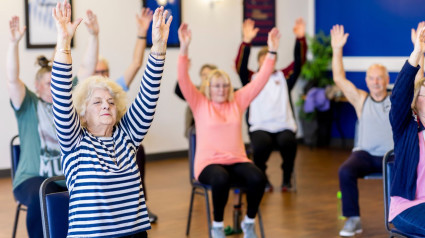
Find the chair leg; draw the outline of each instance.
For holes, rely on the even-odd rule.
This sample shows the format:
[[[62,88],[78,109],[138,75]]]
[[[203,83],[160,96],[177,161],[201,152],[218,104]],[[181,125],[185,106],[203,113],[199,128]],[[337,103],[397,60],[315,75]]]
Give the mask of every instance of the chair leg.
[[[188,236],[190,231],[191,217],[193,208],[193,204],[195,192],[196,188],[194,187],[192,187],[192,191],[191,196],[190,204],[188,216],[186,232],[186,236]]]
[[[206,189],[204,189],[204,193],[206,205],[207,217],[208,226],[208,230],[209,238],[212,238],[211,229],[211,225],[212,221],[211,223],[210,207],[209,202],[209,197],[208,190]]]
[[[259,209],[257,213],[259,225],[260,228],[261,238],[265,238],[265,236],[263,224],[262,218],[260,210]]]
[[[15,238],[16,236],[17,227],[18,223],[19,216],[21,208],[21,205],[23,204],[18,203],[16,211],[15,219],[14,224],[12,238]]]

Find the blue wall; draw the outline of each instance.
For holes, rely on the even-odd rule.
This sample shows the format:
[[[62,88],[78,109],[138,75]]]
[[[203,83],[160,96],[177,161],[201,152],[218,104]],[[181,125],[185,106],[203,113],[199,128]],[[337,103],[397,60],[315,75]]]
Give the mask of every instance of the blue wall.
[[[344,56],[408,56],[413,48],[410,38],[410,28],[416,28],[419,22],[425,20],[425,1],[421,0],[317,0],[315,12],[315,26],[316,32],[323,31],[328,34],[332,26],[336,24],[341,24],[345,26],[345,31],[350,34],[344,50]]]

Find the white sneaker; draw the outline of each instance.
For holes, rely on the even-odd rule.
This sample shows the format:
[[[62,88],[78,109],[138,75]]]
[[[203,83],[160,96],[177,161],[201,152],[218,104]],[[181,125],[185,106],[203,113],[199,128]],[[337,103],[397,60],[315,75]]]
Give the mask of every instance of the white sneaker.
[[[244,234],[244,238],[257,238],[257,236],[255,232],[255,223],[245,223],[243,220],[241,223],[241,227]]]
[[[224,228],[222,227],[213,227],[212,226],[211,231],[212,238],[225,238]]]
[[[362,232],[363,231],[362,228],[361,224],[360,217],[356,216],[357,217],[350,217],[347,219],[343,228],[339,233],[340,236],[348,237],[352,237],[353,236],[357,233],[358,234]]]

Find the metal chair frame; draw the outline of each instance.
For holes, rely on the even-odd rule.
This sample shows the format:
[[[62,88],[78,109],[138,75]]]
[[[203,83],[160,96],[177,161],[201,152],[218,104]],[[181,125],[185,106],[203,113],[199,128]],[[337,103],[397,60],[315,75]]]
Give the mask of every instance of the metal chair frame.
[[[18,167],[20,150],[20,146],[17,142],[19,139],[19,135],[16,135],[11,139],[10,143],[10,147],[11,165],[11,176],[12,182],[13,182],[17,167]],[[27,211],[27,208],[22,204],[14,197],[15,200],[17,204],[14,222],[13,229],[12,238],[15,238],[18,224],[19,216],[21,211]]]

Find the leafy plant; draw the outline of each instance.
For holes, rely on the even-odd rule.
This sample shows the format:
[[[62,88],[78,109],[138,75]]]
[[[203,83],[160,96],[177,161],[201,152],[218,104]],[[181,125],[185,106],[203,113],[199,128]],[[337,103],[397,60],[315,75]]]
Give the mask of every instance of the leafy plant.
[[[301,75],[304,79],[308,81],[312,81],[313,85],[320,87],[324,87],[333,84],[333,80],[329,76],[329,68],[332,58],[332,54],[331,39],[329,35],[325,35],[323,31],[321,31],[313,37],[307,37],[309,44],[309,49],[312,51],[313,59],[306,62],[303,66],[301,71]]]

